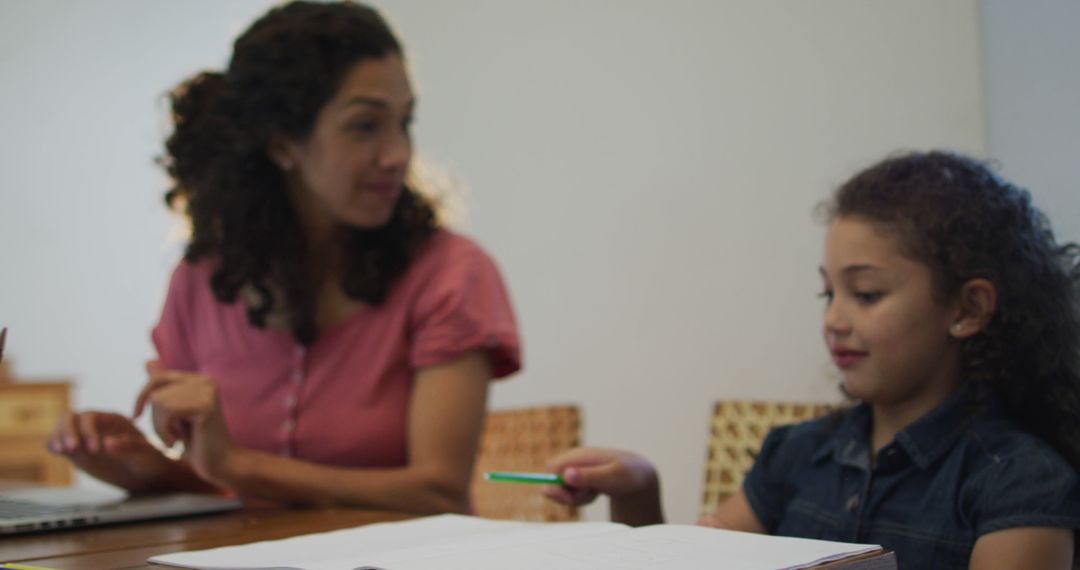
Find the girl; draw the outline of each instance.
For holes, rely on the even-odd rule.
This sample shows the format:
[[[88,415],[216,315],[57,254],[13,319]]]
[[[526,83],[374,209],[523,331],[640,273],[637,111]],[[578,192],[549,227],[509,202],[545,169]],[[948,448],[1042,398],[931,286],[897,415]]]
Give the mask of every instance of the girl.
[[[184,207],[194,230],[184,258],[174,272],[163,314],[152,335],[161,360],[148,364],[149,380],[136,402],[136,416],[149,403],[157,432],[167,444],[184,443],[184,457],[178,462],[160,453],[123,415],[101,412],[74,413],[57,428],[49,444],[90,474],[134,492],[153,490],[229,491],[291,504],[339,504],[416,512],[467,511],[470,475],[484,415],[489,378],[509,375],[521,366],[518,337],[506,290],[492,260],[474,242],[440,227],[431,204],[404,181],[413,150],[409,131],[416,104],[399,43],[377,11],[354,3],[295,2],[272,9],[238,38],[227,70],[201,73],[173,92],[174,132],[167,142],[164,163],[176,183],[167,200]]]
[[[862,172],[838,189],[827,209],[829,223],[822,266],[825,342],[842,377],[842,390],[859,403],[833,416],[772,430],[741,490],[699,523],[727,529],[882,545],[896,552],[902,568],[1069,568],[1074,555],[1074,530],[1080,527],[1080,300],[1077,245],[1057,245],[1044,215],[1031,205],[1028,193],[998,178],[984,164],[953,154],[935,152],[891,158]],[[561,503],[582,504],[603,492],[611,497],[612,518],[636,525],[662,521],[657,475],[648,461],[624,452],[578,448],[553,459],[551,469],[563,473],[568,487],[550,487],[545,494]]]

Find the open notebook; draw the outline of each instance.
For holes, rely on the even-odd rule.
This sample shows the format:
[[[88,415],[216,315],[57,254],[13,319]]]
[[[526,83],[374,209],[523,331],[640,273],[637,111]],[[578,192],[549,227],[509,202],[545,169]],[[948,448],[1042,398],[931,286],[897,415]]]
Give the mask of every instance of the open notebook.
[[[674,568],[688,570],[724,567],[745,569],[796,569],[882,550],[879,546],[841,543],[752,534],[684,525],[659,525],[635,528],[615,523],[532,523],[490,520],[457,515],[443,515],[400,522],[383,523],[280,540],[151,557],[152,563],[206,570],[271,569],[336,570],[428,570],[465,567],[474,570],[504,570],[508,568],[527,570],[615,570]]]

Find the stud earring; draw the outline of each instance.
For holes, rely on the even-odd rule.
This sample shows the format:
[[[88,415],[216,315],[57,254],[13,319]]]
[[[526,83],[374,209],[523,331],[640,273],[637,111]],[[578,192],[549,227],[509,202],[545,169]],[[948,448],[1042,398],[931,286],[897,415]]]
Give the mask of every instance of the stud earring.
[[[953,330],[955,333],[959,333],[963,331],[964,327],[965,326],[961,323],[957,323],[953,326]]]

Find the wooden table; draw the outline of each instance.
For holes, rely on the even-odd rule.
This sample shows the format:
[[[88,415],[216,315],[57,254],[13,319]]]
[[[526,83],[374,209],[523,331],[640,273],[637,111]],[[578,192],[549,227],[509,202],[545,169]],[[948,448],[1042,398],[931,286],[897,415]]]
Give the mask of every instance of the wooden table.
[[[147,564],[148,557],[161,554],[239,544],[358,526],[378,522],[403,520],[416,517],[409,514],[377,511],[342,509],[293,510],[274,507],[253,507],[230,513],[40,533],[14,537],[0,538],[0,562],[14,562],[65,570],[86,570],[148,568],[159,570],[167,567]],[[823,565],[816,568],[835,570],[896,570],[896,557],[891,553],[866,555],[853,561]]]
[[[163,569],[167,567],[147,564],[146,559],[153,555],[239,544],[363,525],[377,522],[403,520],[416,517],[410,514],[350,509],[318,509],[306,510],[265,507],[248,508],[230,513],[40,533],[0,538],[0,562],[15,562],[66,570],[87,570],[145,568]]]

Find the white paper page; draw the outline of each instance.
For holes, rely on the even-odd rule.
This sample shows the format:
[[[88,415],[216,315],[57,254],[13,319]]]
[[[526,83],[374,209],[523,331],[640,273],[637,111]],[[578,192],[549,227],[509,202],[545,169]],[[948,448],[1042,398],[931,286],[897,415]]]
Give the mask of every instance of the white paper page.
[[[536,540],[550,540],[627,527],[612,523],[533,523],[491,520],[458,515],[441,515],[405,521],[384,523],[256,543],[150,557],[150,562],[181,567],[211,570],[268,569],[338,570],[367,566],[376,566],[385,560],[438,556],[444,553],[462,552],[466,548],[494,548]]]
[[[397,548],[446,537],[458,537],[493,531],[500,523],[479,518],[454,515],[441,515],[397,522],[378,523],[351,528],[241,545],[163,555],[150,558],[150,562],[190,568],[219,569],[223,570],[257,568],[306,568],[305,564],[326,560],[338,560],[350,554]]]
[[[601,534],[629,532],[629,528],[622,524],[598,522],[566,522],[562,523],[520,523],[528,526],[500,529],[480,535],[447,538],[411,545],[406,548],[365,553],[361,557],[355,554],[342,560],[328,561],[316,566],[307,566],[307,570],[340,570],[344,568],[355,568],[359,570],[395,570],[403,564],[420,560],[431,561],[433,566],[446,570],[437,562],[454,556],[534,544],[543,545],[556,543],[585,536],[593,536]]]
[[[807,567],[818,561],[878,550],[878,546],[840,543],[754,534],[683,525],[660,525],[631,530],[529,545],[396,563],[389,570],[443,570],[449,568],[468,568],[472,570],[607,570],[654,570],[658,568],[677,568],[681,570],[714,570],[719,567],[746,570],[771,570]]]

